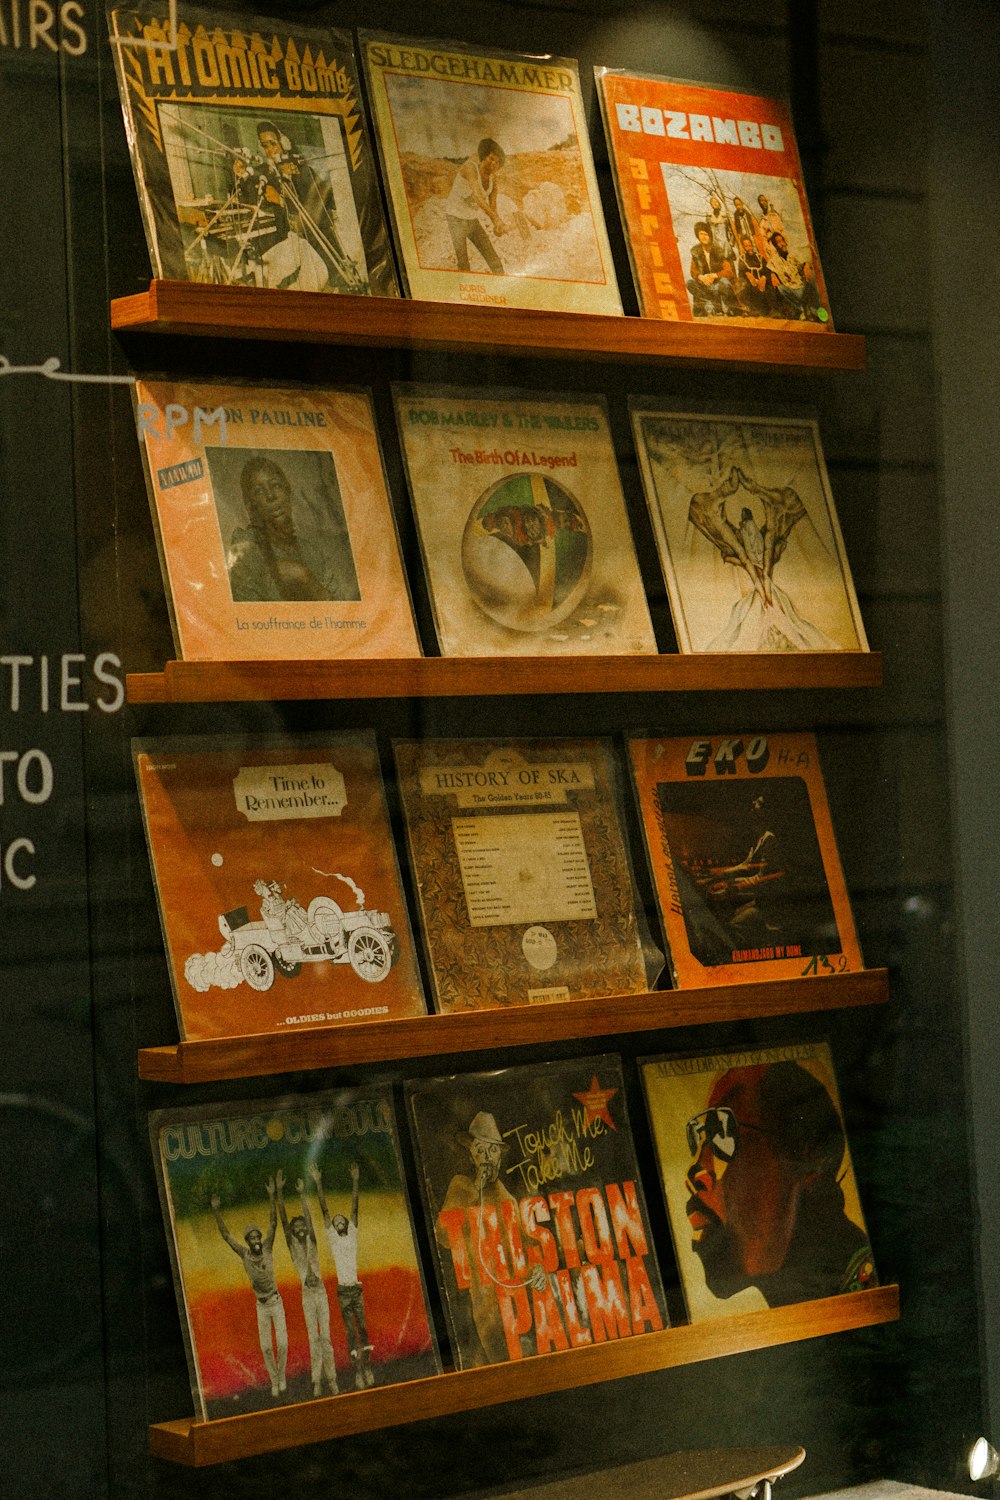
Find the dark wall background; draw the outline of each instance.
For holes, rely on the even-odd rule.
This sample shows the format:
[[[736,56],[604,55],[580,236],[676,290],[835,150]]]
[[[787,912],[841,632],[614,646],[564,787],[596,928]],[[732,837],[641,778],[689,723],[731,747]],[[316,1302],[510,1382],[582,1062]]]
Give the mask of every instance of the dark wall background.
[[[77,372],[137,369],[371,383],[382,415],[387,461],[406,534],[405,493],[387,397],[390,378],[606,391],[662,647],[673,644],[626,423],[627,392],[704,405],[748,403],[817,415],[869,637],[886,658],[881,692],[499,702],[261,706],[103,711],[89,665],[110,650],[131,670],[156,669],[173,654],[126,389],[58,384],[34,374],[0,379],[0,653],[31,656],[20,708],[11,707],[9,667],[0,678],[1,749],[45,748],[55,767],[54,797],[42,806],[0,805],[0,842],[28,835],[37,844],[37,885],[27,893],[0,886],[5,1035],[0,1055],[0,1115],[8,1189],[0,1215],[5,1286],[12,1296],[1,1366],[4,1491],[32,1497],[236,1497],[276,1489],[337,1485],[363,1500],[397,1489],[420,1498],[455,1496],[690,1446],[801,1441],[808,1462],[784,1487],[790,1498],[882,1476],[960,1490],[963,1453],[986,1419],[988,1350],[997,1348],[992,1229],[998,1216],[991,1130],[993,1061],[989,936],[996,853],[982,795],[989,773],[994,561],[981,474],[995,372],[983,274],[956,275],[953,245],[959,231],[992,262],[995,169],[990,110],[991,7],[960,3],[927,15],[910,3],[700,0],[652,5],[379,3],[297,8],[300,17],[577,56],[585,80],[596,61],[792,96],[825,273],[838,327],[867,334],[869,367],[863,375],[786,378],[651,370],[620,377],[588,368],[156,340],[119,345],[107,332],[107,298],[143,288],[149,273],[109,53],[95,7],[84,6],[88,48],[78,56],[16,46],[0,0],[0,152],[8,206],[0,224],[0,354],[25,365],[56,355]],[[146,1424],[190,1411],[185,1362],[145,1135],[145,1113],[178,1097],[135,1081],[135,1048],[176,1039],[173,1011],[128,756],[131,734],[372,724],[381,734],[598,732],[816,729],[866,962],[890,968],[893,1002],[884,1010],[621,1039],[624,1056],[829,1035],[834,1045],[859,1181],[881,1275],[902,1285],[901,1323],[191,1474],[146,1457]],[[41,710],[39,656],[82,655],[84,710]],[[320,1074],[183,1092],[188,1103],[328,1084]],[[980,1239],[968,1154],[965,1048],[968,1044],[984,1231]],[[454,1067],[441,1059],[376,1072],[393,1080]],[[940,495],[947,496],[947,598],[942,602]],[[601,170],[612,241],[621,243],[606,165]],[[956,928],[952,813],[964,902]],[[521,1060],[502,1052],[462,1059],[469,1068]],[[670,1279],[669,1238],[661,1219],[661,1260]],[[961,960],[972,998],[966,1037]],[[944,711],[951,687],[952,762]]]

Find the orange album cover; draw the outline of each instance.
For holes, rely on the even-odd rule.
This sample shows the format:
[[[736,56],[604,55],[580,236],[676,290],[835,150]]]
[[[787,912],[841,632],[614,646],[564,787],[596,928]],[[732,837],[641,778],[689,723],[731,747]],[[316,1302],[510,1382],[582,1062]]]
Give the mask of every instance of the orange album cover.
[[[814,237],[790,111],[786,102],[717,89],[706,85],[598,67],[595,73],[616,190],[641,313],[647,317],[777,328],[793,323],[802,330],[830,331],[833,324]]]
[[[179,1024],[186,1041],[425,1013],[425,1005],[388,817],[374,736],[366,732],[285,740],[189,738],[133,741],[134,762]]]
[[[136,381],[137,426],[178,656],[186,660],[278,660],[420,656],[420,652],[369,392],[358,390],[324,390],[141,380]]]
[[[863,964],[834,833],[814,735],[805,733],[629,741],[629,750],[649,860],[675,986],[689,987],[814,976],[860,970]]]

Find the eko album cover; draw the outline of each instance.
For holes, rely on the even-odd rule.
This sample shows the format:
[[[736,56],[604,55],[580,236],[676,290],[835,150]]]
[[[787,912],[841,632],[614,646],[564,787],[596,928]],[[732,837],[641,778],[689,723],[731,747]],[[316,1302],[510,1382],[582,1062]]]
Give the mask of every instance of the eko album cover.
[[[623,829],[610,742],[597,739],[502,739],[395,741],[398,784],[437,1008],[442,1011],[524,1005],[564,999],[643,992],[654,985],[663,957],[650,946],[645,953]]]
[[[828,1044],[808,1043],[714,1056],[661,1057],[642,1061],[641,1072],[686,1306],[691,1323],[874,1287],[878,1282],[859,1198]]]
[[[814,237],[790,111],[786,102],[717,89],[706,85],[600,67],[595,72],[613,173],[641,314],[669,320],[723,322],[739,319],[747,326],[774,327],[791,324],[817,333],[834,327]]]
[[[195,737],[133,741],[134,762],[173,991],[183,1039],[233,1036],[424,1013],[425,1006],[389,823],[374,736],[361,731],[281,740]]]
[[[429,1376],[440,1369],[414,1236],[389,1088],[370,1087],[153,1113],[150,1117],[150,1135],[183,1329],[196,1414],[206,1421]]]
[[[428,1226],[456,1364],[463,1369],[637,1336],[666,1327],[668,1319],[627,1112],[620,1059],[615,1054],[422,1080],[407,1085]]]
[[[394,385],[397,420],[440,648],[443,655],[559,655],[656,653],[656,646],[626,510],[605,403],[602,397]]]
[[[142,379],[136,381],[135,402],[144,468],[178,655],[185,660],[282,660],[419,656],[420,652],[369,392]]]
[[[576,61],[480,50],[470,44],[410,39],[360,32],[359,43],[403,280],[410,297],[433,301],[616,314],[622,309],[594,171]]]
[[[815,976],[859,970],[863,965],[836,843],[815,738],[811,734],[771,734],[629,741],[629,749],[648,855],[675,986],[686,987]]]
[[[151,260],[156,277],[229,285],[390,296],[398,292],[349,33],[181,4],[173,36],[166,1],[110,8],[109,25],[130,153]]]
[[[815,420],[747,417],[671,411],[638,399],[630,402],[634,436],[680,652],[865,651],[868,645],[834,504]]]

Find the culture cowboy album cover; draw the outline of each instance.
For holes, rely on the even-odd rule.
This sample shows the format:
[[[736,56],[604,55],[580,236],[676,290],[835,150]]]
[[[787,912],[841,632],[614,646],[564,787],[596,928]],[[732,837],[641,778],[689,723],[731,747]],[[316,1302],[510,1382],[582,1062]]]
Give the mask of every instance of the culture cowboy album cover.
[[[591,154],[577,64],[571,59],[484,51],[469,44],[400,38],[361,31],[359,44],[404,284],[412,297],[445,302],[618,314],[621,306]]]
[[[723,1055],[648,1059],[640,1066],[687,1311],[692,1322],[866,1289],[878,1283],[859,1198],[830,1051],[826,1043],[808,1043]]]
[[[239,286],[394,296],[398,289],[360,93],[350,33],[179,5],[175,36],[165,2],[109,8],[109,27],[131,158],[151,260],[156,277]]]
[[[367,391],[139,379],[134,390],[137,424],[151,508],[178,656],[187,660],[245,661],[418,656],[420,652],[370,395]]]
[[[191,1039],[232,1036],[424,1013],[425,1005],[387,812],[374,736],[367,732],[279,740],[193,738],[133,741],[133,756],[170,975],[182,1038]]]
[[[232,1416],[429,1376],[440,1368],[413,1231],[390,1088],[365,1088],[158,1112],[150,1116],[150,1136],[185,1339],[195,1411],[203,1419]]]
[[[443,655],[558,655],[655,653],[656,647],[618,470],[605,400],[600,397],[395,385],[393,391],[398,426],[440,648]]]
[[[627,1112],[620,1060],[612,1054],[426,1080],[407,1085],[427,1221],[456,1363],[463,1369],[637,1336],[667,1326],[667,1314]]]
[[[819,333],[834,327],[815,242],[790,110],[784,102],[683,81],[600,67],[595,70],[609,153],[641,315],[685,322],[731,323],[774,328],[790,325]]]
[[[629,750],[649,861],[675,986],[687,987],[846,973],[863,967],[814,735],[781,733],[630,741]]]

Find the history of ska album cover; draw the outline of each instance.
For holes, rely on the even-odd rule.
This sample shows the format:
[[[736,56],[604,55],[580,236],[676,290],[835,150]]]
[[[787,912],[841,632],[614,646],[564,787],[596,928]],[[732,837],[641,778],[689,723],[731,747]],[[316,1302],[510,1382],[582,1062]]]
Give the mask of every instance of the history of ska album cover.
[[[856,1291],[877,1285],[877,1276],[859,1199],[829,1047],[826,1043],[808,1043],[714,1056],[671,1057],[643,1060],[641,1071],[688,1316],[692,1322]]]
[[[813,734],[776,734],[630,741],[629,748],[648,854],[675,985],[684,987],[827,975],[857,970],[863,967]]]
[[[456,1362],[461,1369],[626,1338],[664,1328],[668,1320],[627,1113],[620,1060],[615,1054],[419,1081],[406,1085],[422,1177],[424,1203]]]
[[[611,162],[641,314],[670,320],[724,322],[740,318],[749,326],[778,327],[789,324],[818,332],[834,327],[814,238],[790,111],[786,103],[698,84],[598,67],[595,71]]]
[[[817,424],[809,419],[747,417],[676,412],[638,400],[631,402],[634,439],[681,652],[868,650],[867,642],[826,471]]]
[[[437,1006],[443,1011],[529,1004],[580,997],[645,992],[658,976],[663,956],[643,939],[621,820],[611,745],[604,740],[404,740],[394,743],[399,788]]]
[[[653,653],[657,650],[633,543],[604,401],[601,397],[545,395],[396,385],[392,392],[440,648],[446,656]]]
[[[109,23],[131,157],[151,259],[157,277],[232,285],[374,295],[399,295],[349,33],[180,5],[174,38],[165,3],[111,9]]]
[[[288,740],[190,738],[133,741],[135,768],[178,1019],[184,1039],[232,1036],[424,1013],[425,1007],[386,806],[373,734],[307,735]]]
[[[616,314],[622,309],[594,171],[576,61],[553,57],[479,52],[468,44],[399,38],[360,32],[359,42],[403,278],[410,296],[436,301]]]
[[[150,1135],[183,1327],[195,1407],[202,1420],[228,1416],[434,1375],[440,1369],[423,1283],[397,1141],[391,1089],[372,1087],[161,1112],[150,1115]]]
[[[178,655],[187,660],[277,660],[420,656],[370,394],[362,391],[138,380],[135,395],[141,450]]]

